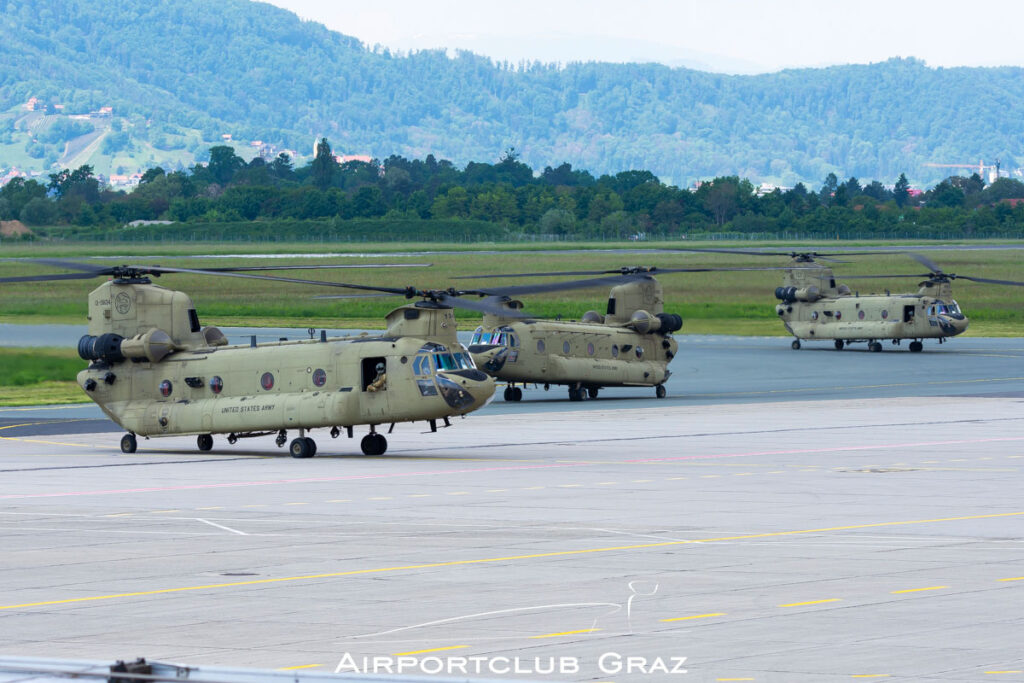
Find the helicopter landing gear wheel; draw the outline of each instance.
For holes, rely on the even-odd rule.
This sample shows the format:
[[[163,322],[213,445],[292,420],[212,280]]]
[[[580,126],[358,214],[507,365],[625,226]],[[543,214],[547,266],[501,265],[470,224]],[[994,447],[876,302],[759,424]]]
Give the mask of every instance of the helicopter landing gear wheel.
[[[307,437],[299,437],[292,440],[289,446],[289,452],[293,458],[307,458],[311,457],[315,454],[316,448],[315,442],[311,439]]]
[[[213,439],[212,435],[207,434],[203,434],[197,436],[197,446],[200,451],[210,451],[213,446]]]
[[[600,387],[589,387],[587,390],[589,399],[594,399],[598,398]]]
[[[583,387],[579,387],[575,385],[570,385],[568,391],[570,401],[583,401],[586,395],[586,391]]]
[[[120,442],[120,447],[123,453],[130,454],[136,452],[137,448],[137,441],[134,434],[129,433],[123,436]]]
[[[521,388],[515,387],[513,390],[513,395],[512,400],[517,402],[521,401],[523,396],[523,392]]]
[[[383,435],[376,433],[372,433],[365,436],[361,441],[361,449],[365,455],[375,456],[382,455],[387,451],[387,443],[386,439]]]
[[[912,341],[909,345],[909,350],[912,352],[921,352],[923,349],[923,343],[919,341]]]
[[[844,341],[840,339],[836,339],[834,343],[834,346],[836,350],[842,350],[844,347]]]
[[[660,399],[666,398],[667,391],[664,385],[656,385],[656,397]]]
[[[507,386],[504,391],[503,395],[504,401],[514,401],[513,397],[514,393],[512,386]]]
[[[875,341],[871,341],[868,346],[868,350],[872,352],[882,352],[882,343]]]
[[[798,350],[801,348],[801,344],[799,339],[795,339],[791,344],[791,348],[794,350]]]

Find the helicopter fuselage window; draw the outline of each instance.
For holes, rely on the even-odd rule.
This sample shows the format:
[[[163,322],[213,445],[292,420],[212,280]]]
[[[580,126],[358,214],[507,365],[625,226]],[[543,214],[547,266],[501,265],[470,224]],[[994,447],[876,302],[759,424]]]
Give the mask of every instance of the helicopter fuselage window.
[[[570,344],[568,341],[564,341],[566,342],[563,342],[563,353],[565,354],[569,354],[570,352]]]
[[[537,350],[540,354],[545,352],[545,345],[544,340],[538,340],[537,343]]]
[[[373,393],[386,390],[387,386],[386,368],[386,359],[383,357],[370,357],[362,359],[361,363],[362,377],[362,391]]]

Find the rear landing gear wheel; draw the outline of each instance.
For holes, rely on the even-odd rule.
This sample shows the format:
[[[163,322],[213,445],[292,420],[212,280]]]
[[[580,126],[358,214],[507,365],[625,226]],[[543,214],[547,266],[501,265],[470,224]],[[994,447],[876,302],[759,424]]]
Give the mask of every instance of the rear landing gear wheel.
[[[798,350],[801,348],[801,344],[799,339],[795,339],[791,344],[791,348],[794,350]]]
[[[129,433],[123,436],[120,442],[120,446],[123,453],[130,454],[136,452],[137,448],[137,441],[134,434]]]
[[[197,446],[200,451],[210,451],[213,446],[213,436],[208,434],[204,434],[197,437]]]
[[[568,390],[569,398],[572,401],[580,401],[584,400],[586,394],[584,388],[571,385]]]
[[[517,387],[513,391],[513,401],[518,402],[522,400],[523,396],[523,392],[521,388]]]
[[[590,399],[594,399],[598,398],[600,387],[589,387],[587,390]]]
[[[838,350],[842,350],[844,347],[844,341],[840,339],[836,339],[834,343],[835,349]]]
[[[307,458],[312,457],[315,451],[315,443],[309,437],[299,437],[292,440],[289,446],[289,452],[293,458]]]
[[[387,451],[387,442],[385,437],[378,433],[372,433],[365,436],[361,441],[361,449],[365,455],[375,456],[382,455]]]
[[[512,386],[507,386],[504,391],[503,395],[504,401],[513,401],[514,392]]]
[[[875,341],[869,343],[868,350],[872,352],[882,352],[882,343]]]
[[[664,385],[656,385],[656,398],[662,399],[666,397],[667,391]]]
[[[921,352],[923,349],[923,343],[919,341],[912,341],[909,345],[909,350],[912,352]]]

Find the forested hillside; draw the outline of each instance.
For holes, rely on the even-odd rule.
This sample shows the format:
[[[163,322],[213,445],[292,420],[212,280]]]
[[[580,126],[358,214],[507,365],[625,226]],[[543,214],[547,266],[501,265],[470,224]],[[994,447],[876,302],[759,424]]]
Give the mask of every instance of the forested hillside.
[[[121,132],[123,145],[144,143],[157,164],[189,145],[198,149],[230,132],[237,139],[264,141],[309,152],[314,137],[328,135],[338,153],[421,158],[430,153],[462,165],[472,160],[493,160],[512,145],[534,169],[566,162],[600,173],[646,168],[671,184],[686,185],[698,179],[732,175],[791,186],[798,181],[817,183],[828,174],[895,180],[904,171],[914,184],[934,183],[951,172],[923,166],[925,162],[961,163],[1000,158],[1005,169],[1024,163],[1024,140],[1018,125],[1024,117],[1024,70],[1017,68],[932,69],[913,59],[871,65],[795,70],[756,76],[728,76],[647,64],[506,65],[464,52],[453,58],[432,50],[402,56],[369,50],[358,41],[266,4],[239,0],[156,0],[145,3],[112,3],[101,0],[0,0],[0,111],[12,110],[34,97],[69,114],[109,107],[132,123],[121,131],[103,130],[104,139]],[[16,115],[0,116],[0,144],[30,133]],[[30,156],[46,158],[45,141],[25,139],[37,145]]]

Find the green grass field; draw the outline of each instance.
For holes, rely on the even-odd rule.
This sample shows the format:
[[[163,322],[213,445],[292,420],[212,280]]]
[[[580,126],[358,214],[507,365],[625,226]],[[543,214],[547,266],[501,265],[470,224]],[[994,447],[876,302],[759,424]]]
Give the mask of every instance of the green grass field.
[[[53,404],[87,402],[87,398],[75,380],[77,373],[85,367],[85,362],[79,358],[76,349],[47,348],[17,349],[0,348],[0,406]]]
[[[437,245],[387,245],[386,255],[375,258],[355,254],[385,254],[379,245],[344,245],[337,251],[347,255],[328,259],[299,256],[275,259],[276,264],[432,262],[431,268],[413,269],[397,268],[280,272],[296,277],[392,287],[410,285],[425,288],[490,288],[545,280],[454,280],[454,276],[499,273],[614,269],[626,265],[653,265],[661,267],[761,267],[785,264],[789,259],[725,254],[670,253],[633,255],[601,251],[615,247],[636,248],[636,242],[619,245],[563,245],[572,251],[549,253],[509,250],[509,245],[478,245],[476,253],[435,253]],[[205,324],[260,324],[280,326],[380,326],[384,314],[403,301],[400,297],[320,299],[314,297],[355,292],[341,289],[182,274],[162,276],[156,283],[190,293]],[[780,271],[665,274],[659,278],[665,289],[665,309],[693,321],[702,320],[702,331],[721,333],[785,334],[775,321],[774,290],[781,282]],[[240,245],[176,244],[173,249],[159,245],[36,245],[4,249],[8,256],[62,258],[113,254],[124,258],[102,260],[102,264],[136,263],[189,267],[265,264],[266,260],[237,258],[195,259],[188,254],[231,254],[240,252]],[[84,322],[87,294],[100,283],[99,279],[3,285],[0,318],[3,322]],[[1024,326],[1024,288],[982,284],[959,279],[954,288],[957,299],[972,319],[972,334],[1017,334]],[[944,270],[986,278],[1024,280],[1019,251],[1006,250],[931,251],[931,256]],[[576,318],[591,309],[604,311],[608,289],[600,288],[522,297],[528,311],[537,315]],[[854,257],[833,267],[840,282],[843,274],[920,273],[925,269],[905,255],[880,254]],[[916,292],[917,278],[895,278],[849,282],[851,287],[862,292]],[[11,260],[0,265],[2,276],[54,272],[54,267]],[[300,249],[309,254],[310,245],[260,245],[253,252],[289,253]],[[480,315],[460,311],[463,326],[474,327]],[[644,248],[679,246],[644,244]],[[160,258],[146,258],[156,250]]]

